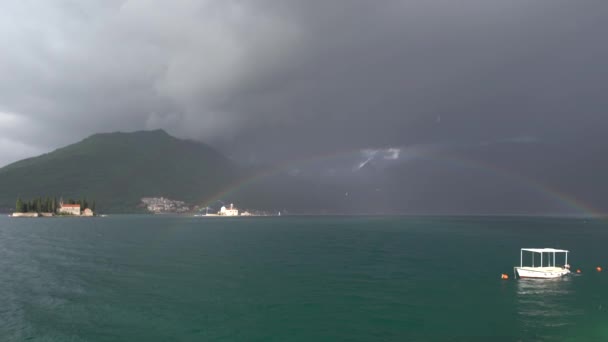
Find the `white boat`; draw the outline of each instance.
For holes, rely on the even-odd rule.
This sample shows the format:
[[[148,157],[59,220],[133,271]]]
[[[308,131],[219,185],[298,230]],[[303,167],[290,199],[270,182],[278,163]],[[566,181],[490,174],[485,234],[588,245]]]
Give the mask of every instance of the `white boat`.
[[[570,273],[568,261],[568,250],[564,250],[551,248],[522,248],[520,254],[520,267],[514,267],[515,273],[519,278],[539,278],[541,279],[556,278],[564,276]],[[562,253],[565,255],[564,264],[560,266],[561,265],[556,264],[556,253]],[[531,266],[524,266],[524,252],[530,252],[531,256]],[[537,258],[539,254],[541,258]]]

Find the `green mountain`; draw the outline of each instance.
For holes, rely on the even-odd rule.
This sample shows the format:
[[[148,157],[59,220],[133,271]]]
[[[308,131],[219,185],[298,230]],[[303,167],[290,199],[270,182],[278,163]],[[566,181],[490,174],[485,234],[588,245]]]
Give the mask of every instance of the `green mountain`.
[[[96,134],[79,142],[40,156],[19,161],[0,169],[0,209],[5,211],[12,210],[18,196],[25,199],[50,196],[96,200],[98,210],[106,212],[132,212],[136,210],[142,197],[164,197],[195,203],[208,199],[240,174],[238,167],[214,149],[202,143],[178,139],[169,135],[164,130],[118,133]]]

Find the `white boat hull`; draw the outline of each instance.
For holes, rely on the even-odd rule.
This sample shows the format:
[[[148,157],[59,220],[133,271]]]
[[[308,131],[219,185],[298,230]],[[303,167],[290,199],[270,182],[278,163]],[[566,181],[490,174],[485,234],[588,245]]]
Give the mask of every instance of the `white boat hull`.
[[[565,268],[551,267],[515,267],[517,274],[519,278],[534,278],[543,279],[556,278],[564,276],[570,273],[570,270]]]

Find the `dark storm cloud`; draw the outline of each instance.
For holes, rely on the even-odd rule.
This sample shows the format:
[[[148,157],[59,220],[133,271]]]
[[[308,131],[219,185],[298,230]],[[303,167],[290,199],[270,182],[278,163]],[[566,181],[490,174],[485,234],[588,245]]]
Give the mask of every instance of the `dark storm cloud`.
[[[603,93],[608,77],[603,69],[608,53],[604,38],[608,31],[606,2],[449,0],[360,1],[103,1],[6,2],[0,15],[0,164],[67,144],[95,132],[163,128],[176,135],[213,143],[237,158],[271,160],[343,149],[384,149],[415,144],[441,144],[500,141],[522,137],[576,140],[608,123],[603,113],[607,100]]]

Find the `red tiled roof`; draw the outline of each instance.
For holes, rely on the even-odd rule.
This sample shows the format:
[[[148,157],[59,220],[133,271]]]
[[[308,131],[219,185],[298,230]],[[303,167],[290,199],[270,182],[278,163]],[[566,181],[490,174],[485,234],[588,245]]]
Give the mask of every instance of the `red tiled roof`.
[[[80,207],[80,204],[63,204],[62,207]]]

